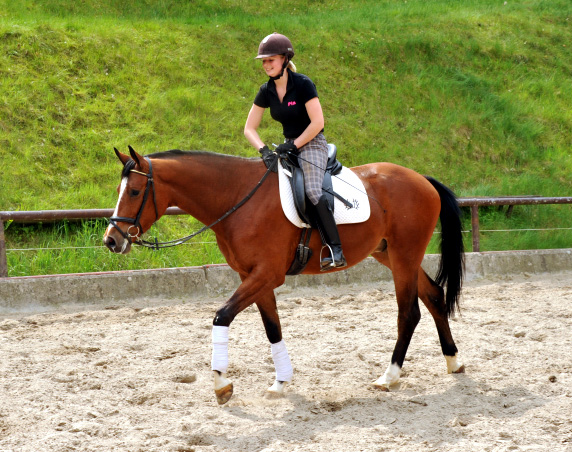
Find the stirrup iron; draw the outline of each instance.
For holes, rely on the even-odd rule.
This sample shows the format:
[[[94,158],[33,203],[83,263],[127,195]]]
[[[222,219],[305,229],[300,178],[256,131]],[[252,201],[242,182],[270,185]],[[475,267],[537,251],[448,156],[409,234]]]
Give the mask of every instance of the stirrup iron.
[[[321,249],[320,252],[320,270],[322,271],[326,271],[330,269],[331,268],[335,268],[335,260],[333,256],[333,251],[331,247],[327,244],[323,244]],[[324,260],[322,256],[324,248],[328,248],[331,258],[331,262],[323,263]]]
[[[320,253],[320,271],[325,272],[337,268],[342,268],[347,266],[347,262],[343,260],[339,262],[336,260],[334,252],[332,248],[329,244],[325,243],[322,247]],[[322,258],[323,250],[327,247],[330,253],[330,256]],[[328,257],[332,260],[324,262],[324,260],[328,259]]]

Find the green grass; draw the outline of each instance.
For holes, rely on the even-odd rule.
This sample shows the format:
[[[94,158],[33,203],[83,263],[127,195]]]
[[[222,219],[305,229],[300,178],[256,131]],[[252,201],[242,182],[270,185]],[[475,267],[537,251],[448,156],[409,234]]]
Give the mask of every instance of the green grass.
[[[166,268],[182,266],[197,266],[225,262],[215,242],[214,234],[210,231],[180,246],[166,250],[155,251],[135,246],[129,255],[115,255],[102,245],[102,234],[108,223],[103,219],[78,222],[66,221],[50,224],[19,225],[12,223],[7,230],[11,236],[11,241],[18,244],[18,248],[14,248],[7,253],[7,259],[10,276],[22,276],[54,273],[52,269],[56,268],[58,273],[97,272],[105,271],[130,270],[145,268]],[[165,230],[182,230],[186,227],[199,229],[198,222],[187,217],[165,217],[159,226],[152,231],[161,242],[175,238],[165,235]]]
[[[493,1],[274,1],[126,1],[0,0],[0,196],[0,210],[108,208],[115,205],[120,168],[111,149],[132,146],[144,153],[180,148],[256,156],[241,133],[257,87],[266,80],[254,57],[260,38],[273,31],[285,32],[294,42],[297,67],[316,81],[326,119],[326,137],[338,145],[340,159],[349,166],[375,161],[392,161],[437,178],[463,196],[524,195],[569,196],[572,191],[572,92],[569,88],[572,71],[572,5],[568,0],[511,2]],[[84,251],[15,251],[8,253],[10,276],[18,275],[203,264],[222,260],[218,251],[192,245],[156,253],[141,249],[128,258],[113,256],[101,247]],[[9,248],[75,246],[81,243],[99,247],[104,224],[90,222],[86,225],[23,226],[12,223],[5,233]],[[496,210],[483,214],[481,229],[570,227],[572,207],[517,207],[509,220]],[[481,249],[553,248],[570,246],[570,233],[553,232],[483,233]],[[160,221],[156,233],[167,239],[186,235],[200,226],[192,220]],[[261,136],[267,143],[279,141],[281,128],[266,115],[261,128]]]

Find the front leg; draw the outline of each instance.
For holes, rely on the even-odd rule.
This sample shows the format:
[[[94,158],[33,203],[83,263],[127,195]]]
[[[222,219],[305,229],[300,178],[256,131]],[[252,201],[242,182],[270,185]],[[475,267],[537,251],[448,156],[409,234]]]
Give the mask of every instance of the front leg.
[[[260,312],[268,339],[271,344],[271,353],[276,371],[275,383],[268,389],[269,393],[276,395],[283,395],[286,384],[290,382],[293,375],[293,370],[289,355],[284,341],[282,337],[281,327],[274,292],[272,291],[256,303]]]
[[[279,341],[281,342],[271,344],[271,352],[276,371],[275,383],[268,389],[268,392],[278,395],[282,395],[285,389],[285,385],[291,381],[293,374],[293,369],[287,349],[284,340]]]
[[[213,373],[215,394],[217,398],[217,402],[222,405],[229,401],[233,393],[233,384],[226,376],[229,362],[228,357],[228,342],[229,326],[238,314],[252,304],[256,298],[260,298],[260,294],[270,293],[274,302],[274,308],[276,307],[273,290],[278,284],[274,285],[272,280],[262,271],[258,271],[246,276],[241,276],[243,282],[232,296],[221,308],[217,310],[213,323],[212,340],[213,345],[211,366]],[[277,331],[281,338],[280,326],[278,322],[278,327]],[[268,295],[262,299],[269,299]]]
[[[213,344],[211,366],[214,376],[214,389],[218,404],[225,404],[231,397],[233,393],[233,385],[231,381],[226,378],[226,374],[228,367],[228,342],[229,326],[214,325],[212,332],[212,346]]]

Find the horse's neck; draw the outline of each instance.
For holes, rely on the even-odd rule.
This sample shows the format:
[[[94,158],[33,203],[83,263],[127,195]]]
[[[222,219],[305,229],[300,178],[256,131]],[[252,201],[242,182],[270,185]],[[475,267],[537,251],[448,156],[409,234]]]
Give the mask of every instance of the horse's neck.
[[[167,170],[166,182],[170,187],[170,196],[169,205],[181,208],[203,223],[208,224],[219,218],[245,196],[249,186],[254,186],[256,181],[250,182],[252,171],[248,170],[256,164],[252,160],[234,158],[230,157],[226,158],[219,156],[206,154],[187,157],[171,164]]]

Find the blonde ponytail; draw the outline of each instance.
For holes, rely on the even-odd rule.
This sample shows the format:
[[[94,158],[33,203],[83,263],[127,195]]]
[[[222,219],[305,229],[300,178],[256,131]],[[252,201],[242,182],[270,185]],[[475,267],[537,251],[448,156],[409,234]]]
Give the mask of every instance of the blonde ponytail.
[[[297,72],[297,70],[295,64],[290,60],[288,64],[288,68],[293,72]]]

